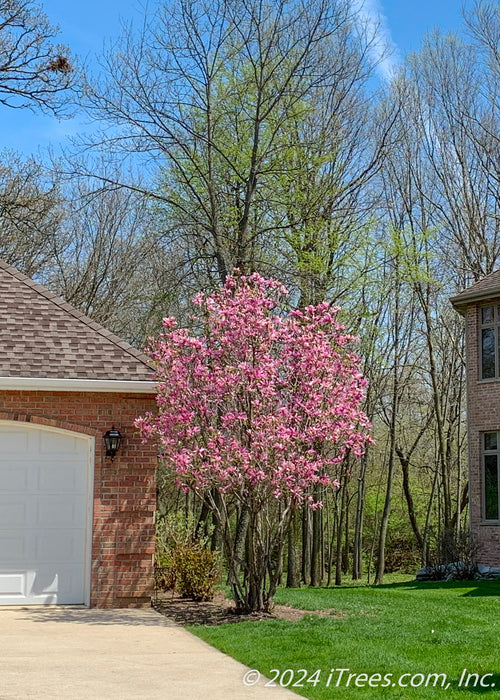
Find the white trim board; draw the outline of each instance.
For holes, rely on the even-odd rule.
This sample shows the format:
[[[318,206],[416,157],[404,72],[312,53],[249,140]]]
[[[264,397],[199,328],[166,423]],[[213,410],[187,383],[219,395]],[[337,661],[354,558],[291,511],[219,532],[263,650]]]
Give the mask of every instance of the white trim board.
[[[0,377],[0,390],[41,391],[56,391],[71,392],[75,391],[92,392],[122,393],[143,394],[157,394],[157,385],[154,381],[124,380],[103,380],[81,379],[39,378],[33,377]]]

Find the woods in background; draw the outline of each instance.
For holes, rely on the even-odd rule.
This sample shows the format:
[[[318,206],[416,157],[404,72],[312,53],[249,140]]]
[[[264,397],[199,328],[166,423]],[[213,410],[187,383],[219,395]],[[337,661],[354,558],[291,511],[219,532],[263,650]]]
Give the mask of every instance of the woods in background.
[[[195,292],[220,289],[234,268],[278,279],[286,285],[297,309],[326,301],[339,306],[346,330],[359,336],[364,375],[370,380],[364,408],[372,423],[375,442],[361,459],[351,456],[338,466],[339,489],[335,492],[313,488],[325,507],[294,513],[283,558],[283,581],[290,585],[340,583],[344,574],[358,579],[366,569],[379,584],[385,571],[414,568],[430,560],[439,536],[467,528],[467,481],[463,325],[447,298],[497,268],[500,251],[500,8],[496,3],[480,2],[464,18],[464,36],[434,32],[426,37],[419,52],[410,55],[390,81],[380,81],[373,49],[379,39],[345,1],[323,0],[172,0],[158,5],[138,30],[131,25],[102,60],[99,75],[87,74],[40,51],[55,82],[50,92],[39,87],[40,68],[23,91],[0,77],[0,90],[45,109],[60,109],[59,96],[72,86],[73,100],[102,127],[78,141],[50,166],[4,152],[0,165],[0,256],[45,284],[101,323],[140,347],[161,328],[161,317],[173,314],[185,327],[192,327],[190,301]],[[205,524],[211,519],[206,499],[177,494],[166,471],[159,471],[160,512],[179,508]],[[246,527],[241,522],[239,544],[244,550]],[[220,533],[215,526],[211,543],[220,546]],[[0,39],[8,36],[8,24],[0,28]],[[10,52],[7,38],[0,46],[0,52]]]

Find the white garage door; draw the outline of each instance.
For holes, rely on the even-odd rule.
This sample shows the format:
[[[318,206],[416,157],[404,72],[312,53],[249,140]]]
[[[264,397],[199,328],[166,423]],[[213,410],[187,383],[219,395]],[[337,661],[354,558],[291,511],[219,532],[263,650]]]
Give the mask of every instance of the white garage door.
[[[38,428],[32,425],[0,424],[0,605],[61,604],[81,604],[87,602],[87,538],[90,448],[90,440],[70,433]]]

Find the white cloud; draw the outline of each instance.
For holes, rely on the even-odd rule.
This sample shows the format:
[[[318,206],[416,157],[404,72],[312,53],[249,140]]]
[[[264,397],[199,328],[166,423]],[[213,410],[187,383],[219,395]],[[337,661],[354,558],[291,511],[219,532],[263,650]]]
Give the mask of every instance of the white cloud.
[[[359,24],[361,28],[366,31],[367,35],[370,39],[370,54],[378,72],[383,79],[389,82],[400,64],[401,60],[397,47],[392,38],[387,19],[383,12],[382,6],[379,0],[350,0],[352,8],[357,15]]]

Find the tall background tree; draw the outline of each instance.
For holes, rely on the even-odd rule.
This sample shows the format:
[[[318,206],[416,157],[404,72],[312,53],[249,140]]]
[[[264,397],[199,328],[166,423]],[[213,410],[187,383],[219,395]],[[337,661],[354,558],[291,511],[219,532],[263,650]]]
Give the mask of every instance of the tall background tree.
[[[338,272],[352,261],[364,212],[369,208],[369,182],[377,171],[388,141],[392,114],[375,119],[369,50],[373,37],[360,30],[350,4],[341,0],[291,0],[242,2],[187,0],[163,3],[139,32],[129,27],[116,49],[104,56],[100,78],[88,77],[84,95],[89,112],[116,131],[102,135],[101,144],[119,153],[145,156],[161,168],[159,187],[144,191],[156,200],[161,222],[161,243],[167,250],[183,250],[186,273],[198,287],[220,284],[233,269],[269,271],[296,282],[305,304],[322,301],[333,286],[340,286]]]
[[[68,107],[68,91],[74,83],[74,68],[69,49],[64,45],[53,43],[59,30],[50,23],[40,6],[31,0],[1,0],[0,5],[0,102],[7,107],[38,109],[58,114],[64,113]]]

